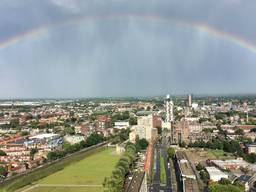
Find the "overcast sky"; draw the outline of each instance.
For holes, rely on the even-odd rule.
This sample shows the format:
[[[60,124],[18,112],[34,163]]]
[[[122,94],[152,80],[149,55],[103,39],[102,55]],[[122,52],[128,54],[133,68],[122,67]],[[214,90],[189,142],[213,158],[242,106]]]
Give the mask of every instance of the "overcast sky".
[[[205,94],[256,93],[256,53],[229,41],[198,30],[189,25],[183,26],[172,20],[166,22],[139,19],[131,15],[145,15],[171,18],[189,23],[205,23],[218,30],[247,40],[252,43],[256,43],[256,0],[250,0],[126,0],[17,0],[0,0],[0,45],[8,39],[22,34],[42,26],[53,26],[57,23],[65,23],[67,24],[53,27],[49,27],[48,31],[27,37],[17,43],[0,49],[0,98],[85,97],[128,96],[149,96],[169,93],[174,94]],[[93,19],[81,19],[77,22],[69,22],[77,18],[95,18]]]

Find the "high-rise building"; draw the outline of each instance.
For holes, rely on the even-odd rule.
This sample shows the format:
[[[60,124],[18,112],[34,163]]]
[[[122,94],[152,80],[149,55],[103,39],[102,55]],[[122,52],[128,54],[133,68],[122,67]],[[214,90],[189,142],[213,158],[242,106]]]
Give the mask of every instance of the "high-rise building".
[[[173,102],[170,98],[170,95],[167,95],[166,98],[165,103],[166,117],[165,122],[172,122],[174,121],[173,110],[173,106],[174,106]]]
[[[192,95],[190,94],[189,93],[187,103],[188,107],[192,107]]]
[[[161,127],[161,117],[154,113],[146,116],[144,116],[138,117],[138,121],[137,125],[132,126],[132,130],[129,136],[129,138],[131,142],[135,142],[136,135],[137,136],[139,136],[139,138],[144,138],[148,140],[149,141],[153,141],[156,139],[157,135],[157,131],[156,127]]]

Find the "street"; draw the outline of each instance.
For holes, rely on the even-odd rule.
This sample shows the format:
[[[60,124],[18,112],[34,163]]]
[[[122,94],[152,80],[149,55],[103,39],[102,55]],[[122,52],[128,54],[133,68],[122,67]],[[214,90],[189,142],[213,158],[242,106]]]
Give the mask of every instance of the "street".
[[[153,192],[157,192],[161,191],[168,192],[172,192],[172,188],[171,177],[170,167],[168,165],[167,145],[167,141],[166,138],[164,138],[162,143],[158,142],[155,146],[154,161],[153,174],[154,172],[152,184],[150,188],[150,191]],[[166,184],[161,184],[160,179],[160,156],[161,154],[164,160],[164,165],[166,176]]]

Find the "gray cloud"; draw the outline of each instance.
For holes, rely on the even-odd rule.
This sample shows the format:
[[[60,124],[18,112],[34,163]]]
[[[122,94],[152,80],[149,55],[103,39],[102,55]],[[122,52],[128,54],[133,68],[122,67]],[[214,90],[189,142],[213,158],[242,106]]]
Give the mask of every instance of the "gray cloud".
[[[144,21],[128,18],[121,18],[116,20],[103,20],[81,21],[80,23],[67,25],[52,29],[48,32],[27,39],[15,45],[0,50],[0,85],[3,89],[0,93],[0,98],[17,97],[72,97],[154,95],[166,93],[178,94],[189,93],[252,93],[256,92],[254,84],[256,79],[254,75],[256,55],[249,51],[222,39],[197,31],[193,28],[179,26],[172,22],[156,22]],[[5,0],[0,2],[0,29],[0,41],[45,24],[62,22],[77,17],[94,15],[95,16],[114,14],[135,14],[156,15],[172,17],[182,20],[207,23],[221,30],[235,34],[254,42],[256,27],[250,19],[256,16],[254,10],[256,3],[252,0],[245,2],[234,0],[223,0],[211,1],[199,0],[181,1],[175,0],[171,1],[163,0],[158,1],[112,0],[107,1],[95,0],[91,1],[73,0],[56,0],[42,1],[28,0],[24,1],[12,0]]]

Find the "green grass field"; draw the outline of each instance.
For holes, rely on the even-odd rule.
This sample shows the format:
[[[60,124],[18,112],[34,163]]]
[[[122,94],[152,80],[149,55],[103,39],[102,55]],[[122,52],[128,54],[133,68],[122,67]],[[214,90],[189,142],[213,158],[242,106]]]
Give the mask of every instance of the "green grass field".
[[[160,182],[163,184],[167,183],[166,182],[166,175],[164,163],[164,159],[162,155],[160,155]]]
[[[103,191],[102,185],[104,178],[110,175],[115,165],[119,158],[119,156],[115,154],[115,149],[105,149],[82,160],[66,167],[62,170],[55,173],[35,183],[35,185],[38,184],[39,186],[31,189],[26,192],[59,192],[57,191],[66,192],[78,192],[82,191],[93,192],[99,192]],[[93,185],[91,186],[80,186],[72,187],[67,185]],[[51,186],[40,186],[41,185],[53,185]],[[61,187],[61,185],[66,185],[65,187]],[[57,184],[59,186],[53,186]]]
[[[222,159],[224,160],[227,159],[233,158],[233,155],[230,153],[225,152],[222,150],[214,150],[208,149],[207,151],[209,156],[213,156],[213,158]]]

